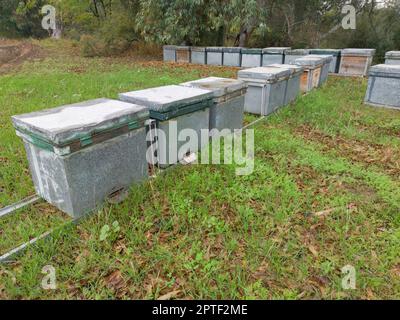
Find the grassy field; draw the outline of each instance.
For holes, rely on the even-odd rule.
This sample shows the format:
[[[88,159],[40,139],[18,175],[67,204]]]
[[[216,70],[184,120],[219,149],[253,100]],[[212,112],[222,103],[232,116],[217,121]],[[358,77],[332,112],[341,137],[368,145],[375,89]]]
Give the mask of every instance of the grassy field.
[[[234,166],[199,166],[178,167],[141,186],[133,187],[127,200],[119,205],[108,205],[96,215],[85,220],[76,227],[66,227],[24,254],[13,264],[0,266],[0,298],[143,299],[174,298],[183,299],[400,299],[400,112],[391,110],[371,108],[362,104],[366,88],[366,80],[331,77],[326,86],[298,99],[296,103],[255,125],[255,170],[251,176],[236,177]],[[0,76],[0,208],[34,193],[21,140],[16,137],[10,121],[12,115],[100,97],[116,98],[119,92],[181,82],[206,76],[235,77],[236,69],[168,64],[124,58],[80,58],[72,46],[62,52],[51,43],[41,43],[47,53],[39,60],[28,62],[13,72]],[[70,219],[46,203],[40,202],[0,221],[0,254],[49,229],[64,225]],[[57,289],[48,291],[41,288],[42,268],[48,265],[55,267],[57,278]],[[358,287],[354,290],[343,290],[341,269],[348,264],[355,267]],[[101,231],[106,224],[112,228],[107,237]],[[247,116],[246,121],[256,120],[254,116]]]

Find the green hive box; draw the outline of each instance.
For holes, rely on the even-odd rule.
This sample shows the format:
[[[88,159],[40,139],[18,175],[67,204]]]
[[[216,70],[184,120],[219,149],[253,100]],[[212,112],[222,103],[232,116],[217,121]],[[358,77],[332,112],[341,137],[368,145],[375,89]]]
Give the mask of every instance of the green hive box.
[[[146,131],[143,124],[149,117],[149,112],[145,107],[108,99],[98,99],[91,101],[68,105],[57,108],[12,117],[13,123],[19,136],[23,139],[34,184],[37,194],[47,201],[74,218],[79,218],[94,211],[101,206],[105,199],[127,190],[132,184],[145,180],[148,176],[148,166],[146,160]]]
[[[150,118],[157,120],[158,154],[157,153],[158,165],[163,168],[173,165],[184,159],[186,155],[197,152],[201,149],[208,143],[207,139],[201,139],[202,135],[201,130],[209,130],[209,120],[210,108],[213,104],[213,93],[208,90],[171,85],[166,86],[137,91],[123,93],[119,95],[120,100],[143,105],[149,108],[150,112]],[[188,131],[197,135],[197,143],[187,143],[186,139],[179,139],[179,135]]]

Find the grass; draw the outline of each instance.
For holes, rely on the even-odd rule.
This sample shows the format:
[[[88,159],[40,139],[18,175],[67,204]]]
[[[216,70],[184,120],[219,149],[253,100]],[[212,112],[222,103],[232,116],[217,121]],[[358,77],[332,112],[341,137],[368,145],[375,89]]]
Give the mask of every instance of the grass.
[[[157,299],[168,293],[174,298],[205,299],[400,299],[400,143],[400,114],[396,111],[366,107],[362,103],[367,81],[360,79],[331,78],[326,86],[298,99],[296,103],[255,126],[255,171],[251,176],[237,177],[234,166],[193,166],[176,168],[141,186],[133,187],[127,200],[119,205],[108,205],[96,215],[85,220],[78,226],[65,228],[23,255],[13,264],[0,267],[0,297],[9,298]],[[163,64],[158,62],[135,62],[125,58],[86,59],[70,54],[59,55],[57,51],[45,59],[25,64],[20,70],[0,77],[0,164],[0,207],[34,193],[22,144],[15,135],[10,122],[11,115],[104,96],[114,98],[123,91],[181,82],[209,75],[235,77],[235,69]],[[69,220],[66,216],[42,202],[0,221],[0,253],[37,235],[48,228],[60,226]],[[53,265],[57,273],[57,290],[48,291],[41,289],[42,267]],[[341,269],[347,265],[355,266],[357,274],[357,289],[346,291],[341,288],[342,276]],[[104,225],[110,226],[111,231],[100,241]],[[246,121],[255,120],[254,116],[247,116]],[[45,43],[46,49],[53,45]]]

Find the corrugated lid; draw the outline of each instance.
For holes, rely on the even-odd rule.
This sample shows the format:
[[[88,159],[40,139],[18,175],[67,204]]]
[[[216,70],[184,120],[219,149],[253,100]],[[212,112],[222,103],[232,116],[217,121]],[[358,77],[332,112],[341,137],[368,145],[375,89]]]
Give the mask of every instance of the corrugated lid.
[[[209,77],[193,81],[179,84],[186,87],[192,87],[204,89],[206,90],[210,90],[214,93],[214,97],[220,97],[243,89],[247,86],[245,82],[240,80],[234,79],[223,78],[215,77]]]
[[[189,105],[212,99],[213,95],[212,91],[196,88],[192,88],[175,85],[168,85],[170,86],[165,86],[130,92],[120,94],[119,98],[123,101],[140,104],[146,106],[152,111],[164,113],[181,108],[184,108]]]
[[[261,51],[265,54],[284,54],[286,51],[291,50],[291,47],[267,47],[269,48],[265,48]]]
[[[377,49],[365,49],[351,48],[347,48],[342,50],[341,54],[345,56],[372,56],[375,54],[376,50]]]
[[[400,59],[400,51],[390,51],[386,53],[386,58],[389,58]]]
[[[59,107],[38,112],[14,116],[13,115],[12,120],[16,129],[28,135],[32,134],[55,146],[62,146],[70,144],[74,141],[92,136],[106,131],[108,132],[126,125],[130,126],[135,122],[142,122],[149,118],[149,112],[147,108],[143,106],[103,98]]]
[[[400,76],[400,65],[379,64],[379,65],[372,66],[369,71],[369,76],[373,76],[394,77],[399,78]]]
[[[238,77],[242,79],[249,79],[249,80],[253,79],[269,81],[276,81],[282,78],[290,76],[291,72],[289,69],[286,69],[274,67],[256,67],[258,68],[253,68],[242,70],[238,72]]]

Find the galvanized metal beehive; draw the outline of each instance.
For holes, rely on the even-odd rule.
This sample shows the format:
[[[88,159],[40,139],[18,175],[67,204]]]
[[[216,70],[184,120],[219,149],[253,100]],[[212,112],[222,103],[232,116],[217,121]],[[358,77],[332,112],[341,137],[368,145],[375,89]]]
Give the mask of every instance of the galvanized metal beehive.
[[[221,47],[208,47],[206,48],[207,58],[207,64],[210,65],[222,66],[223,64],[223,48]]]
[[[241,67],[241,52],[242,48],[238,47],[224,47],[223,50],[223,65],[226,66],[237,67]]]
[[[210,109],[210,127],[211,135],[215,135],[212,130],[216,129],[220,132],[226,129],[232,133],[235,129],[241,129],[243,125],[244,109],[244,103],[247,86],[245,82],[240,80],[214,77],[208,77],[210,78],[199,79],[199,80],[183,83],[180,85],[185,86],[199,88],[213,91],[214,104]]]
[[[369,75],[369,79],[367,91],[365,99],[366,103],[374,106],[394,108],[400,110],[400,65],[396,65],[380,64],[381,65],[376,65],[370,68]]]
[[[302,66],[304,69],[303,74],[301,80],[300,88],[302,92],[308,92],[315,88],[319,87],[321,83],[321,75],[325,60],[321,57],[312,57],[306,56],[295,60],[295,64]]]
[[[285,94],[285,98],[284,105],[290,104],[290,103],[294,102],[300,93],[300,89],[301,77],[303,73],[303,67],[297,65],[283,64],[272,64],[271,67],[274,67],[286,69],[290,70],[291,73],[288,82],[287,88]]]
[[[288,82],[291,73],[290,69],[286,69],[274,67],[260,67],[256,68],[246,69],[238,72],[238,79],[247,82],[248,87],[245,99],[245,111],[254,114],[263,115],[269,115],[285,104],[285,94]]]
[[[385,64],[394,65],[400,65],[400,51],[390,51],[386,53],[385,58]]]
[[[206,64],[206,48],[204,47],[192,47],[191,50],[191,62],[195,64],[199,64],[204,65]]]
[[[310,50],[308,49],[294,49],[290,50],[287,50],[285,53],[285,59],[284,63],[287,64],[294,64],[295,60],[301,58],[310,54]]]
[[[151,118],[157,121],[158,151],[158,165],[163,168],[175,164],[187,155],[198,151],[205,146],[208,142],[200,138],[202,129],[208,130],[209,126],[209,120],[210,108],[213,104],[213,93],[208,90],[171,85],[143,90],[124,93],[119,95],[120,100],[143,105],[149,108]],[[185,128],[196,133],[199,142],[194,145],[187,145],[185,138],[180,140],[179,135]]]
[[[246,68],[260,67],[262,64],[262,49],[256,48],[242,48],[242,58],[241,67]]]
[[[263,66],[267,66],[273,64],[283,64],[285,60],[285,54],[288,50],[292,50],[291,49],[290,47],[270,47],[262,50],[263,54],[263,60],[262,64]]]
[[[17,134],[23,139],[35,188],[38,195],[74,218],[79,218],[97,209],[103,203],[106,198],[129,188],[133,183],[142,181],[148,177],[148,168],[146,158],[146,137],[144,123],[149,117],[149,112],[145,107],[114,100],[104,99],[99,99],[91,101],[68,105],[57,108],[12,117]]]
[[[376,51],[375,49],[343,49],[341,53],[341,61],[339,73],[343,75],[350,76],[366,76],[371,65]]]
[[[316,55],[328,55],[332,56],[332,60],[330,64],[329,73],[339,73],[341,54],[341,50],[339,49],[311,49],[309,54]]]
[[[167,46],[163,46],[163,57],[164,61],[167,61],[176,62],[176,46],[172,45],[165,45]]]

